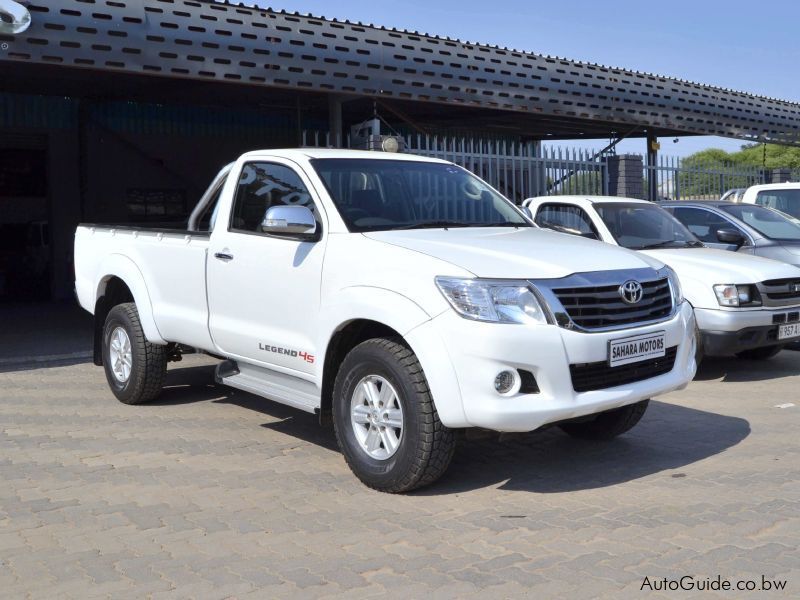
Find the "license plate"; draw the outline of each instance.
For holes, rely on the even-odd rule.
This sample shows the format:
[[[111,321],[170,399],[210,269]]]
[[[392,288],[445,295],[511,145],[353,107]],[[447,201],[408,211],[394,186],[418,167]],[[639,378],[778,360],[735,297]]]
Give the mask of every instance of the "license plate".
[[[655,358],[664,357],[666,349],[665,344],[665,332],[659,332],[639,335],[621,339],[613,340],[609,341],[609,354],[608,363],[610,367],[615,367],[638,362]]]
[[[792,324],[788,324],[780,325],[778,333],[778,339],[781,340],[798,337],[800,337],[800,323],[794,323]]]

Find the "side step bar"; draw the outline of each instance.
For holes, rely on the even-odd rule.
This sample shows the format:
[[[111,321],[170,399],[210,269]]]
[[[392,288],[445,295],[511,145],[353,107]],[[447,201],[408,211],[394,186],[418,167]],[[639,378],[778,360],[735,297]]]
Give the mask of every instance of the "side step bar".
[[[316,386],[311,382],[279,372],[273,370],[231,360],[227,360],[217,365],[215,373],[215,381],[219,384],[225,385],[293,407],[313,414],[320,406],[320,394]]]

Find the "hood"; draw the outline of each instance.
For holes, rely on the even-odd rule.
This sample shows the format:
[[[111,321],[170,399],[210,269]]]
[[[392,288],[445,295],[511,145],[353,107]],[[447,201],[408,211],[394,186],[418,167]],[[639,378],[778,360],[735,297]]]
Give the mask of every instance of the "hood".
[[[642,252],[660,260],[673,268],[681,279],[688,277],[706,282],[712,285],[721,283],[740,284],[755,283],[771,279],[792,278],[800,278],[800,269],[782,262],[741,253],[707,248],[679,248],[677,249],[655,249]]]
[[[534,228],[454,228],[449,230],[439,229],[371,232],[362,234],[370,239],[431,256],[462,268],[481,278],[536,279],[562,278],[575,273],[624,269],[661,268],[664,262],[613,245],[560,233]]]

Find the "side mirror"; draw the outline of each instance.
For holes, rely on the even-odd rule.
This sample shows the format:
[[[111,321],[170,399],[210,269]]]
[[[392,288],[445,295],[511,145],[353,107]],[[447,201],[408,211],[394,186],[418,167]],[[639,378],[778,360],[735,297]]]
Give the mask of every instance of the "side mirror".
[[[716,231],[716,236],[719,242],[738,246],[742,246],[745,242],[745,238],[738,230],[731,228],[721,228]]]
[[[269,234],[304,240],[318,240],[318,229],[316,220],[310,209],[304,206],[273,206],[268,209],[261,226],[261,232]]]

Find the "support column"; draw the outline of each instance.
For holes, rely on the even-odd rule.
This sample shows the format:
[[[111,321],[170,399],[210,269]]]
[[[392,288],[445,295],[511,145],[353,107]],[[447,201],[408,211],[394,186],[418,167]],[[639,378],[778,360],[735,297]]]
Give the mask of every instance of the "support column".
[[[343,122],[342,109],[343,101],[341,97],[333,94],[328,95],[329,103],[329,118],[330,140],[330,145],[337,148],[341,148],[344,144],[343,129]]]
[[[771,179],[770,183],[783,183],[791,181],[792,172],[790,168],[775,168],[771,170]]]
[[[608,195],[640,199],[645,197],[642,173],[643,173],[643,164],[642,157],[638,155],[628,154],[624,155],[611,156],[607,158],[607,177]]]
[[[647,195],[647,199],[655,202],[658,198],[658,181],[657,162],[659,145],[655,133],[649,130],[647,131],[647,171],[646,169],[648,186]]]
[[[74,285],[73,266],[73,247],[75,230],[81,218],[81,188],[78,131],[69,129],[57,129],[49,132],[48,157],[48,175],[50,191],[50,205],[49,218],[52,250],[51,277],[51,292],[53,300],[67,300],[72,298]]]

